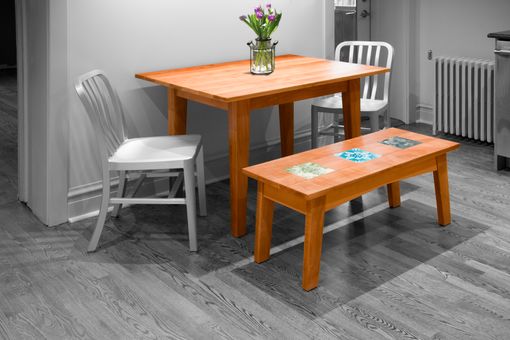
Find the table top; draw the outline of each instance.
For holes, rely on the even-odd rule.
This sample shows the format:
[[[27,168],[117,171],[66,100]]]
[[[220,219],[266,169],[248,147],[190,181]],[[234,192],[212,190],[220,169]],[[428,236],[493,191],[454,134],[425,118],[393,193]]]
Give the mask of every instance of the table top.
[[[268,162],[248,167],[243,169],[244,173],[250,177],[277,187],[283,186],[309,198],[314,198],[333,188],[337,188],[355,181],[363,180],[372,175],[379,175],[398,165],[402,165],[443,154],[458,148],[460,144],[449,141],[394,128],[390,128],[366,135]]]
[[[302,89],[365,77],[388,72],[388,68],[347,63],[293,55],[277,56],[275,71],[269,75],[254,75],[249,72],[249,60],[238,61],[145,73],[136,74],[137,78],[174,88],[207,98],[228,102],[232,102],[290,91]]]

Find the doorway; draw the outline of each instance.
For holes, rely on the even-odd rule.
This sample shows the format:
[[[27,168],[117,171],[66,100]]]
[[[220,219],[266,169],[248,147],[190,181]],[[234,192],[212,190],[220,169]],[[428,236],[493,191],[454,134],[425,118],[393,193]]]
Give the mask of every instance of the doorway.
[[[371,7],[371,0],[357,0],[356,6],[357,12],[357,40],[364,41],[371,41],[371,18],[372,14]]]
[[[5,0],[0,2],[0,46],[3,46],[0,50],[0,205],[11,203],[18,199],[18,96],[17,63],[16,23],[15,0]]]
[[[335,28],[335,47],[342,42],[359,40],[364,41],[371,41],[371,19],[372,15],[371,6],[371,0],[335,0],[335,20],[334,24]]]

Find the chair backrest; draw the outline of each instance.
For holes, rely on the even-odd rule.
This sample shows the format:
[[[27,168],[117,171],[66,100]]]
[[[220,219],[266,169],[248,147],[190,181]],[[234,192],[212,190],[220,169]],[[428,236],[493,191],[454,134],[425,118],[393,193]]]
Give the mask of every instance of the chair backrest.
[[[335,54],[335,59],[339,61],[376,66],[386,67],[391,69],[393,60],[394,48],[389,44],[385,42],[369,41],[347,41],[339,44],[336,49]],[[362,80],[361,87],[361,98],[366,99],[381,99],[387,102],[389,96],[391,72],[384,74],[382,85],[378,75],[368,77]],[[383,88],[381,93],[381,84]]]
[[[127,138],[125,131],[124,113],[118,96],[103,71],[98,70],[94,70],[79,77],[76,82],[75,87],[77,93],[93,125],[104,168],[105,162]]]

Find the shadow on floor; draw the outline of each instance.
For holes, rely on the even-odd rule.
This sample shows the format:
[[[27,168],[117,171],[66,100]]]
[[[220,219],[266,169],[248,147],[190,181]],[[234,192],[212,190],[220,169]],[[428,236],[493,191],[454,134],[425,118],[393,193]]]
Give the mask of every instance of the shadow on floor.
[[[256,198],[256,183],[250,181],[247,219],[248,229],[247,235],[241,238],[230,237],[230,209],[228,180],[207,187],[208,216],[199,218],[197,228],[199,253],[189,253],[186,214],[184,206],[135,206],[121,210],[121,217],[108,219],[101,237],[98,252],[83,259],[87,261],[108,262],[116,262],[124,264],[167,263],[196,276],[201,276],[251,257],[253,253]],[[273,239],[273,246],[282,244],[304,235],[304,216],[278,204],[275,208]],[[386,188],[380,188],[358,199],[343,205],[327,213],[325,219],[326,226],[376,206],[387,203]],[[75,244],[76,249],[84,250],[95,225],[95,218],[72,225],[73,230],[80,229],[83,237]],[[401,187],[402,195],[414,191],[419,188],[403,181]],[[105,252],[110,256],[101,256]]]
[[[307,293],[301,289],[301,273],[303,253],[303,244],[298,245],[278,254],[263,264],[252,263],[244,267],[237,269],[233,272],[265,292],[291,306],[312,319],[323,315],[392,280],[424,263],[430,264],[436,267],[439,273],[453,273],[462,277],[468,274],[476,275],[473,268],[464,264],[462,259],[447,258],[442,254],[451,250],[488,229],[489,227],[454,215],[452,224],[446,228],[439,227],[436,223],[435,207],[431,207],[412,200],[406,200],[399,209],[387,209],[324,235],[319,288]]]

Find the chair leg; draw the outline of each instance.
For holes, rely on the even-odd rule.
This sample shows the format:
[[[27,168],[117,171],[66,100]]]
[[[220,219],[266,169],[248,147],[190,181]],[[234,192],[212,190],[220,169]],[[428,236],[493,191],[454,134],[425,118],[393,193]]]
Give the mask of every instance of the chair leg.
[[[316,106],[312,105],[311,114],[311,147],[312,149],[317,148],[318,142],[318,131],[319,127],[318,126],[318,122],[319,118],[318,117],[319,114],[318,109]]]
[[[184,172],[185,192],[185,196],[187,213],[187,217],[189,238],[190,251],[197,251],[197,246],[196,223],[197,222],[196,213],[195,183],[194,164],[193,159],[184,163]]]
[[[377,113],[373,113],[369,115],[370,123],[371,132],[375,132],[380,130],[379,118],[379,114]]]
[[[109,169],[106,169],[106,171],[103,171],[103,183],[102,198],[99,215],[96,225],[95,229],[89,242],[87,252],[94,252],[97,248],[98,242],[103,229],[108,209],[109,202],[110,198],[110,176]]]
[[[117,196],[119,198],[121,198],[125,196],[126,188],[126,171],[120,171],[119,178],[119,182]],[[113,218],[114,217],[118,217],[120,209],[122,208],[122,204],[116,204],[112,213]]]
[[[174,179],[172,180],[170,177],[170,188],[168,198],[172,198],[176,197],[177,194],[181,187],[183,181],[184,175],[184,174],[179,173],[179,175]]]
[[[334,133],[333,139],[334,143],[336,143],[340,141],[339,134],[340,118],[340,114],[334,113],[333,114],[333,135]]]
[[[130,197],[135,197],[136,193],[137,193],[146,177],[146,174],[141,174],[139,178],[137,180],[134,186],[133,192],[130,195]]]
[[[202,145],[197,156],[196,162],[197,176],[198,185],[199,205],[199,216],[207,216],[206,199],[205,181],[204,158],[204,154],[203,147]]]
[[[385,126],[385,128],[391,128],[391,122],[390,109],[389,104],[388,106],[384,112]]]

